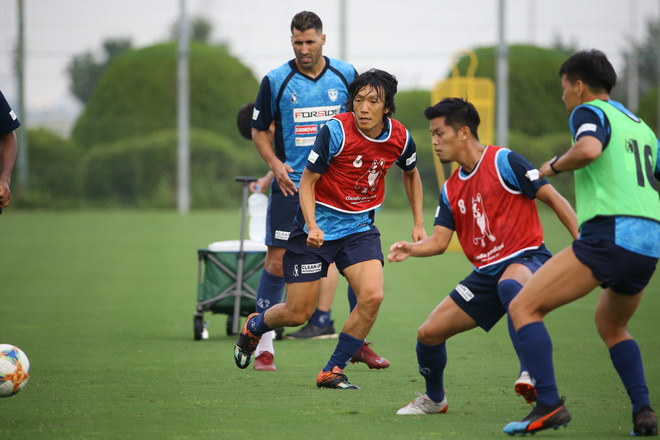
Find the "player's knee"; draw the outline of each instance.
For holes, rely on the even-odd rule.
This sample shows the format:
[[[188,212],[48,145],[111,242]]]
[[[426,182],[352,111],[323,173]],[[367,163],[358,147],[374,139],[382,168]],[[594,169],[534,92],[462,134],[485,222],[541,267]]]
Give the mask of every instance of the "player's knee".
[[[498,284],[498,295],[503,306],[507,309],[511,302],[522,288],[522,285],[518,281],[511,279],[507,279],[502,281]]]
[[[378,289],[371,289],[366,291],[362,292],[358,298],[358,301],[362,306],[374,311],[378,311],[383,300],[383,294],[382,290]]]
[[[609,348],[622,340],[628,339],[631,337],[627,329],[627,325],[618,325],[607,319],[601,318],[597,314],[595,321],[597,330],[601,338]]]
[[[283,257],[285,249],[276,247],[269,247],[265,258],[264,265],[264,269],[272,275],[282,277],[283,275]]]
[[[426,345],[431,345],[431,340],[432,340],[431,336],[424,325],[423,325],[418,328],[417,336],[417,340],[423,344]]]
[[[442,338],[438,336],[435,332],[432,332],[430,326],[423,324],[418,328],[417,336],[417,340],[421,343],[425,345],[436,345],[443,342]]]
[[[282,261],[276,259],[270,258],[272,259],[267,259],[264,263],[264,269],[269,273],[274,276],[283,277],[283,268]]]
[[[509,315],[515,323],[517,318],[522,318],[525,309],[523,304],[517,298],[513,298],[509,304],[507,310]]]

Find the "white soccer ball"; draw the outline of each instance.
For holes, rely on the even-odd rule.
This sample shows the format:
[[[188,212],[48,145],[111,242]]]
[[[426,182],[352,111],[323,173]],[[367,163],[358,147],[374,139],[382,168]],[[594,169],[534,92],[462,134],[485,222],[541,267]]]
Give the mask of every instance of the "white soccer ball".
[[[15,346],[8,344],[0,344],[0,397],[8,397],[14,395],[24,388],[28,380],[30,372],[30,364],[28,358],[22,350]]]

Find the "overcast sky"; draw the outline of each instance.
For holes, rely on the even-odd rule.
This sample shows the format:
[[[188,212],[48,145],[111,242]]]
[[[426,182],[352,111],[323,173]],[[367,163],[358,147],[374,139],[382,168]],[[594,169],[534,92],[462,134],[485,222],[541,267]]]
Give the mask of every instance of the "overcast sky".
[[[353,63],[360,72],[375,66],[398,76],[400,89],[429,88],[447,74],[453,54],[462,49],[497,44],[499,0],[346,0],[346,60]],[[108,38],[129,37],[138,48],[166,40],[179,13],[180,0],[23,0],[25,11],[26,55],[26,93],[28,114],[46,111],[69,112],[79,107],[68,91],[67,65],[74,56],[90,50],[100,52],[102,42]],[[548,47],[557,40],[583,48],[598,48],[606,52],[618,70],[622,69],[622,53],[633,39],[638,40],[647,35],[647,20],[657,21],[660,14],[660,0],[506,0],[506,37],[510,44],[525,43]],[[338,58],[340,54],[340,0],[187,0],[188,15],[204,17],[213,24],[212,41],[228,43],[232,53],[248,65],[259,79],[269,70],[292,58],[289,25],[293,14],[306,9],[314,11],[323,19],[327,41],[324,54]],[[17,0],[0,0],[0,88],[12,102],[17,98],[17,82],[13,67],[13,50],[17,41]]]

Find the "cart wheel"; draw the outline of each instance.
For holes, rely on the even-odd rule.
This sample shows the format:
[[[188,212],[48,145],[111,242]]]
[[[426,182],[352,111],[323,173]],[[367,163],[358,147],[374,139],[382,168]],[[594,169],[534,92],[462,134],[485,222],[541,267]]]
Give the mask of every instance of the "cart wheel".
[[[232,336],[236,334],[236,333],[233,332],[233,325],[234,319],[232,315],[228,315],[227,317],[226,328],[226,332],[227,336]]]
[[[203,338],[204,325],[203,320],[203,316],[199,315],[194,315],[194,340],[202,340]]]

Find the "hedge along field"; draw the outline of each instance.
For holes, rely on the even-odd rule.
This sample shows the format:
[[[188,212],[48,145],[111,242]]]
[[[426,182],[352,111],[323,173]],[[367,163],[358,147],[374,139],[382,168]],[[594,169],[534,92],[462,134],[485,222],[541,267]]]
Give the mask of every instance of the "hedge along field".
[[[460,252],[385,265],[386,295],[379,318],[369,338],[375,350],[393,363],[386,371],[369,370],[364,364],[351,365],[345,370],[350,380],[364,389],[348,392],[316,389],[314,379],[334,348],[335,341],[276,341],[276,360],[279,371],[275,373],[236,369],[231,355],[235,338],[224,335],[225,315],[205,315],[210,322],[210,339],[193,341],[192,315],[196,305],[197,249],[215,241],[238,238],[240,210],[197,212],[184,216],[173,213],[112,211],[82,212],[25,212],[9,207],[0,217],[2,244],[0,271],[3,318],[0,322],[0,343],[12,343],[24,349],[33,364],[30,381],[21,394],[0,400],[4,437],[22,439],[226,439],[266,437],[275,439],[352,438],[424,439],[429,438],[475,439],[502,438],[502,426],[526,414],[529,408],[512,390],[518,367],[503,321],[488,334],[477,330],[455,337],[448,343],[449,362],[445,376],[450,409],[446,415],[422,417],[397,417],[394,412],[425,389],[416,368],[415,339],[417,326],[469,270],[469,264]],[[631,425],[628,400],[592,323],[596,292],[551,314],[546,320],[553,339],[559,384],[574,418],[567,429],[538,434],[543,437],[580,438],[618,438],[628,435]],[[657,339],[658,281],[654,279],[630,328],[642,347],[652,399],[660,388],[660,352]],[[409,211],[383,209],[376,215],[385,250],[395,240],[408,238],[411,224]],[[555,252],[570,242],[568,235],[551,215],[542,211],[549,248]],[[344,321],[348,310],[342,281],[332,310],[336,325]],[[426,213],[427,231],[431,231],[432,213]]]

